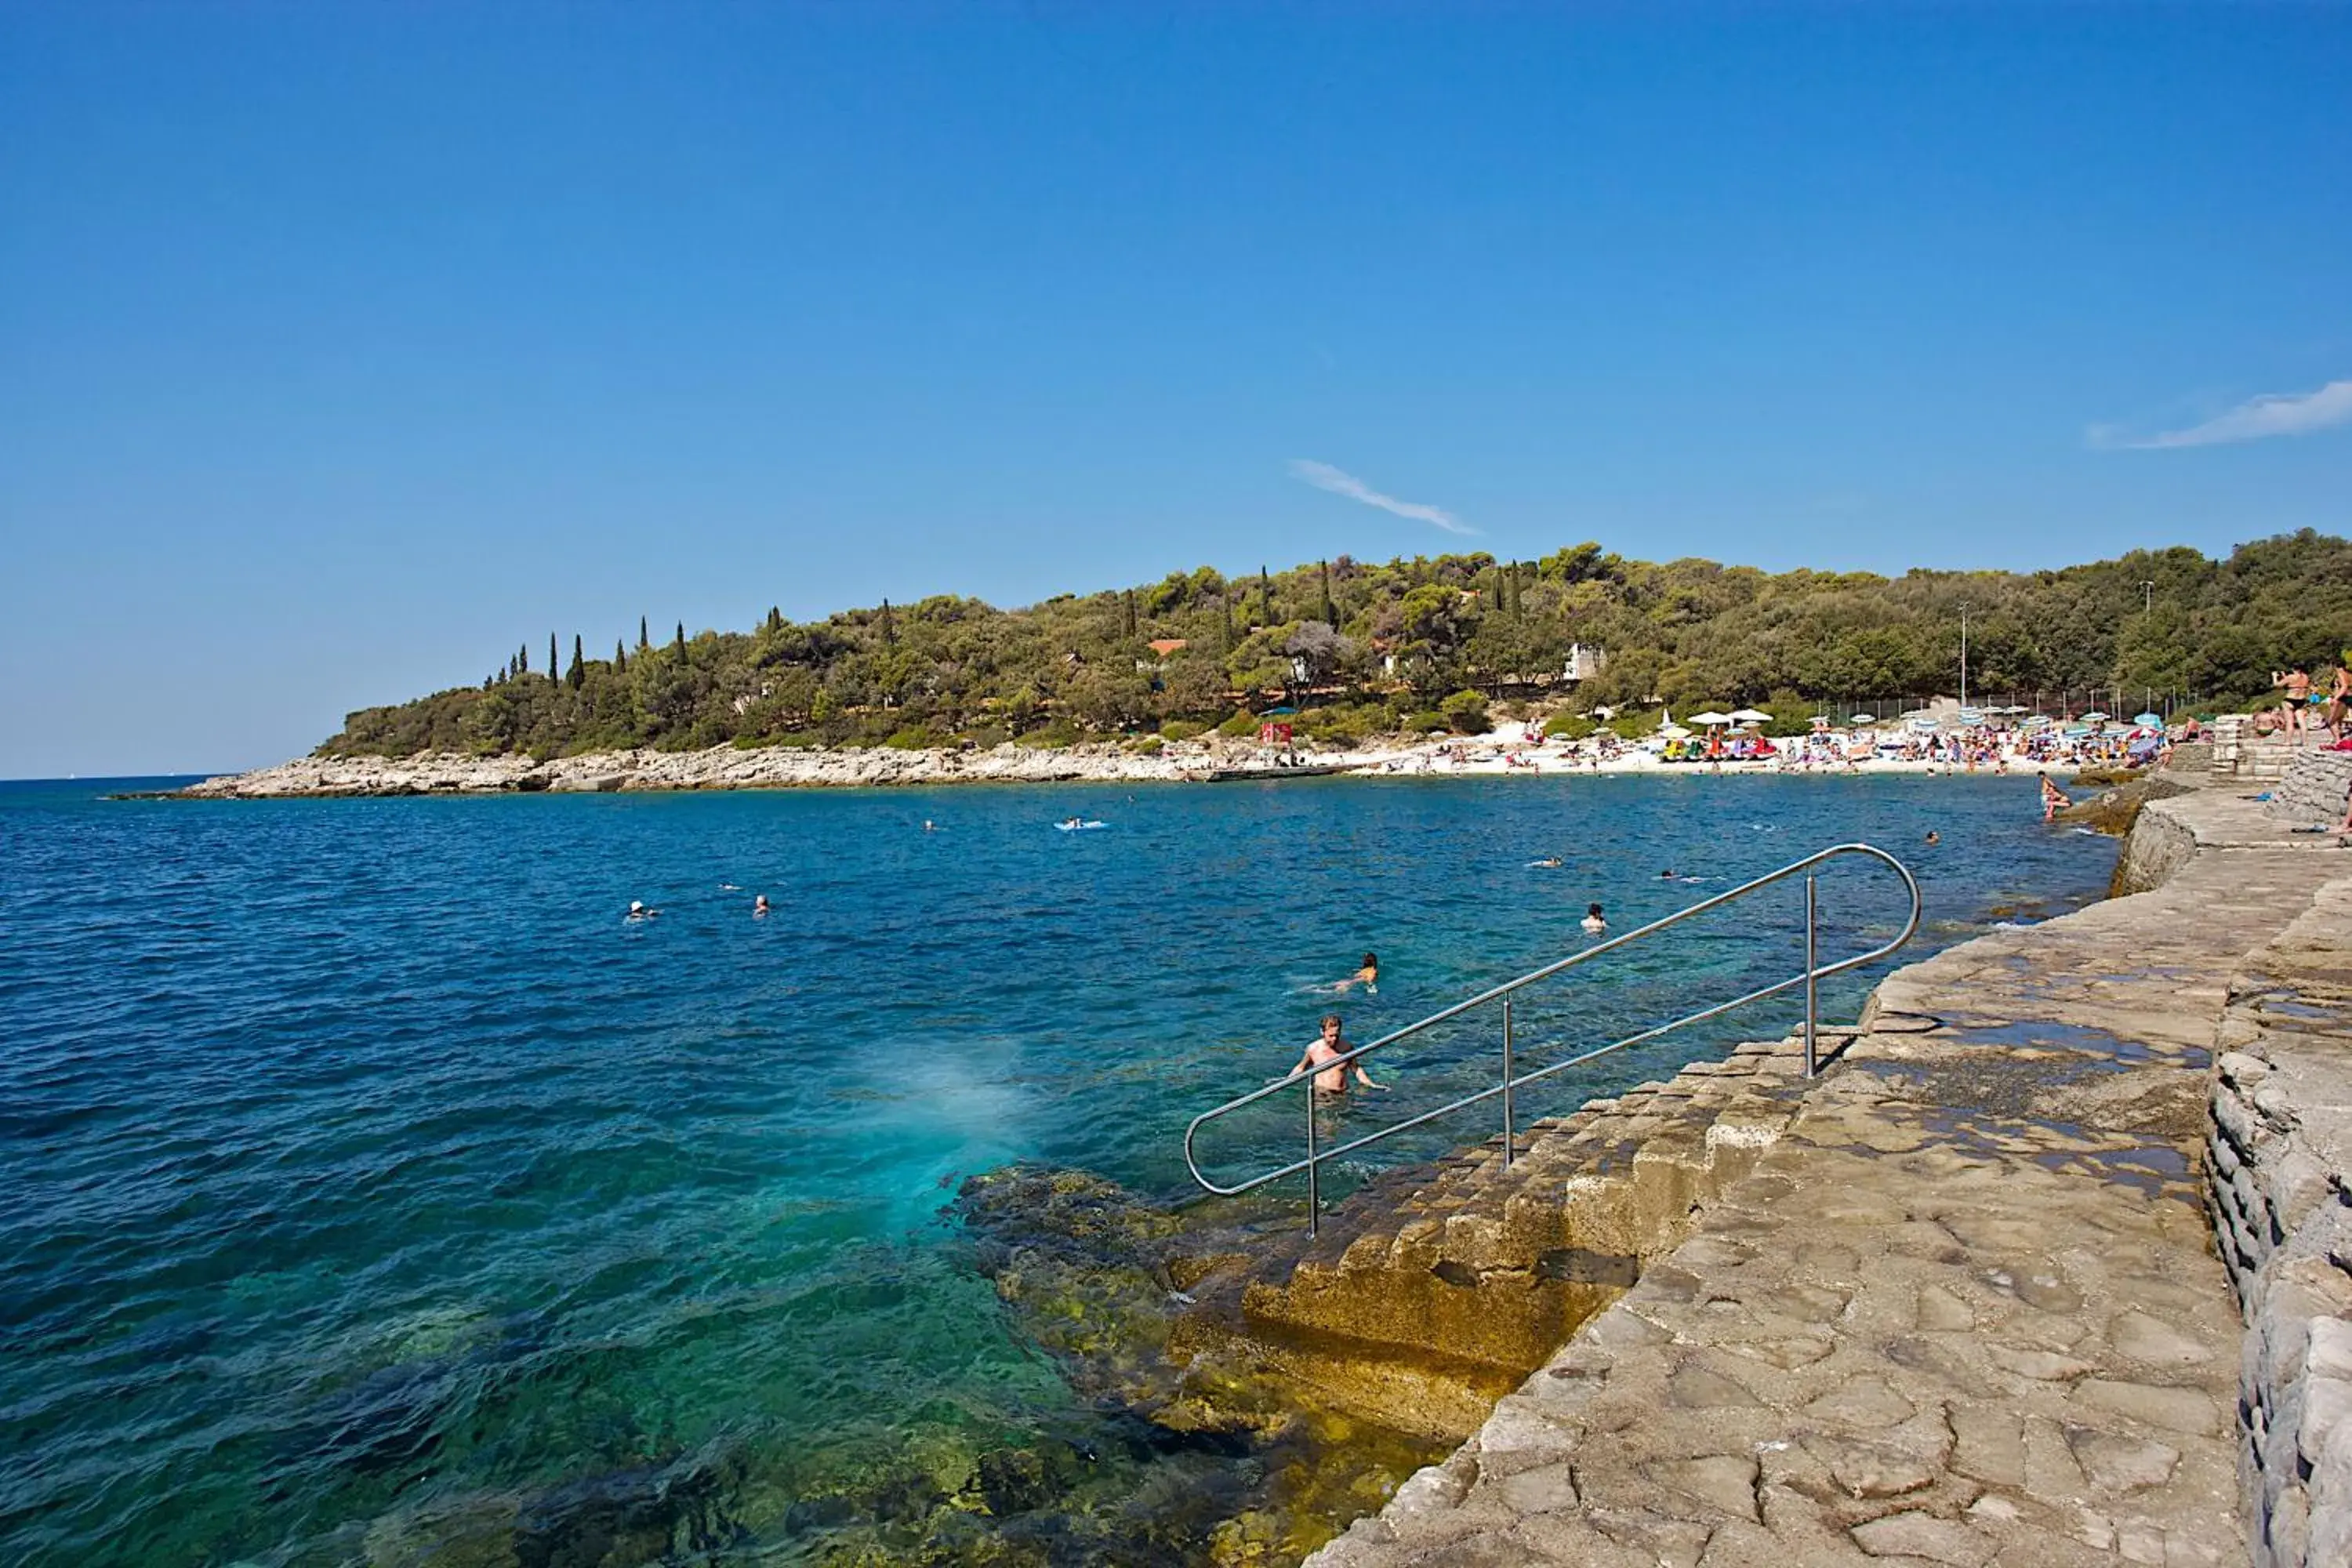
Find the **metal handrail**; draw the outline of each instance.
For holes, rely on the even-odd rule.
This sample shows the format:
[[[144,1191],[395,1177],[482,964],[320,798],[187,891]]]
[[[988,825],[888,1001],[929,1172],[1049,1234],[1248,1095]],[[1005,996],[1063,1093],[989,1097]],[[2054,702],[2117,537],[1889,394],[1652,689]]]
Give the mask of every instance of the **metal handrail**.
[[[1184,1132],[1183,1154],[1194,1181],[1212,1194],[1235,1195],[1302,1171],[1307,1174],[1310,1235],[1319,1212],[1319,1164],[1499,1095],[1502,1100],[1505,1163],[1514,1159],[1513,1097],[1519,1087],[1801,985],[1805,988],[1804,1062],[1808,1079],[1817,1072],[1818,980],[1883,959],[1904,946],[1916,932],[1922,915],[1921,891],[1912,872],[1890,853],[1864,842],[1834,845],[1760,877],[1480,993],[1324,1062],[1315,1063],[1194,1117]],[[1510,998],[1519,990],[1800,873],[1805,873],[1805,971],[1796,975],[1515,1078]],[[1503,1064],[1498,1084],[1327,1150],[1318,1148],[1313,1079],[1336,1068],[1342,1071],[1372,1053],[1497,999],[1503,1010]],[[1818,963],[1816,867],[1836,857],[1859,854],[1882,861],[1900,877],[1911,902],[1902,931],[1876,948],[1825,966]],[[1307,1084],[1307,1156],[1234,1186],[1220,1185],[1202,1174],[1195,1155],[1195,1137],[1204,1124],[1301,1082]]]

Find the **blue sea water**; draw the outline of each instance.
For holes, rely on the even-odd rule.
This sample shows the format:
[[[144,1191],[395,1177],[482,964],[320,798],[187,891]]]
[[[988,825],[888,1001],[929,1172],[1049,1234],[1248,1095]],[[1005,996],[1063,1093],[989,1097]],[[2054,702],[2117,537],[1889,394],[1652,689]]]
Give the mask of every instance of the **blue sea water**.
[[[1672,777],[792,793],[247,803],[105,800],[93,784],[0,785],[0,1560],[28,1564],[463,1562],[467,1531],[606,1477],[723,1448],[763,1501],[710,1561],[789,1559],[811,1520],[791,1497],[860,1458],[1084,1415],[1053,1365],[1024,1343],[940,1214],[959,1176],[1021,1160],[1086,1168],[1162,1198],[1189,1192],[1178,1140],[1191,1114],[1286,1070],[1331,1006],[1360,1040],[1579,947],[1585,904],[1601,900],[1620,931],[1830,843],[1864,837],[1903,854],[1927,891],[1919,954],[2005,918],[2041,918],[2099,894],[2115,846],[2040,825],[2032,779]],[[1520,1014],[1521,1060],[1552,1059],[1785,971],[1798,952],[1794,886],[1590,966]],[[1353,1131],[1492,1081],[1490,1021],[1466,1022],[1370,1064],[1394,1089],[1345,1111]],[[1522,1099],[1528,1119],[1790,1024],[1787,1005],[1581,1068]],[[1898,906],[1885,875],[1847,868],[1823,879],[1824,952],[1852,952],[1892,930]],[[1226,1177],[1295,1157],[1298,1109],[1286,1098],[1220,1126],[1202,1150]],[[1377,995],[1328,991],[1370,949],[1381,959]],[[1402,1142],[1395,1159],[1486,1136],[1484,1122]],[[1869,981],[1851,975],[1824,1002],[1850,1017]],[[1055,832],[1074,813],[1104,829]]]

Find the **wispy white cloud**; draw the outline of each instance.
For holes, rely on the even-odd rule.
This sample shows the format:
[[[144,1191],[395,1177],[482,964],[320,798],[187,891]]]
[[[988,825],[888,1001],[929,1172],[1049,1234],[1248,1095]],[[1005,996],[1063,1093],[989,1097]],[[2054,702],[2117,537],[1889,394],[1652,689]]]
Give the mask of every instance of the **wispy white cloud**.
[[[2089,445],[2097,448],[2164,449],[2242,442],[2277,437],[2302,435],[2352,422],[2352,379],[2333,381],[2312,392],[2261,395],[2200,424],[2183,429],[2135,437],[2113,426],[2094,426],[2085,433]]]
[[[1317,488],[1349,498],[1408,519],[1425,521],[1453,533],[1474,536],[1480,531],[1443,508],[1402,500],[1376,490],[1362,480],[1331,465],[1308,459],[1292,459],[1288,466],[1292,476]]]

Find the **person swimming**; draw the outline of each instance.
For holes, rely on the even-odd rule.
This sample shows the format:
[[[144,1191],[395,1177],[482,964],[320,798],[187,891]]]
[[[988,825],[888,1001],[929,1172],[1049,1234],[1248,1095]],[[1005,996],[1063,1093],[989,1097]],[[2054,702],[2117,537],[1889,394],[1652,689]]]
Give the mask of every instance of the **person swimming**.
[[[1677,879],[1679,874],[1675,869],[1669,868],[1660,873],[1661,879]]]
[[[1361,984],[1370,992],[1376,994],[1379,975],[1379,963],[1376,954],[1368,952],[1363,954],[1358,970],[1349,977],[1336,984],[1332,988],[1337,991],[1344,991],[1353,985]]]
[[[1937,830],[1929,829],[1925,836],[1925,843],[1929,847],[1940,845],[1940,835]]]
[[[1325,1065],[1347,1055],[1353,1047],[1343,1038],[1341,1018],[1335,1013],[1322,1017],[1320,1037],[1309,1043],[1297,1065],[1283,1077],[1294,1077],[1312,1067],[1324,1068],[1313,1079],[1316,1092],[1334,1095],[1346,1090],[1348,1074],[1351,1068],[1358,1081],[1367,1088],[1384,1091],[1388,1087],[1370,1079],[1359,1061],[1328,1067]]]
[[[1537,859],[1528,863],[1528,868],[1560,868],[1564,863],[1562,858],[1557,855]]]
[[[755,918],[767,916],[771,911],[771,903],[766,894],[756,895],[752,913]]]
[[[1590,934],[1598,935],[1606,931],[1608,928],[1601,903],[1594,902],[1588,905],[1588,911],[1580,923],[1582,929]]]
[[[625,919],[631,921],[641,921],[652,919],[659,914],[659,910],[645,904],[640,900],[632,900]]]

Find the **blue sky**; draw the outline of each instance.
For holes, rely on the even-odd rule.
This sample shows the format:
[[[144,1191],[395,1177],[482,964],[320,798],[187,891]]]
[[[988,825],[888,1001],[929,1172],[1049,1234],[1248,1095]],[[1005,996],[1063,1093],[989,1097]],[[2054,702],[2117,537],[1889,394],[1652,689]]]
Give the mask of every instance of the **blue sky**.
[[[2151,544],[2205,548],[2352,517],[2352,7],[1117,5],[0,5],[0,776],[245,766],[306,751],[353,708],[471,680],[551,629],[604,647],[645,616],[693,629],[953,590],[1011,605],[1187,568],[1473,549],[1528,557],[1589,537],[1629,554],[1847,568],[2054,565]]]

